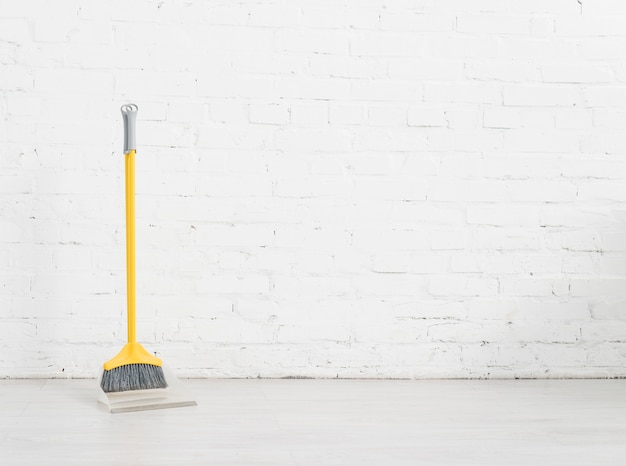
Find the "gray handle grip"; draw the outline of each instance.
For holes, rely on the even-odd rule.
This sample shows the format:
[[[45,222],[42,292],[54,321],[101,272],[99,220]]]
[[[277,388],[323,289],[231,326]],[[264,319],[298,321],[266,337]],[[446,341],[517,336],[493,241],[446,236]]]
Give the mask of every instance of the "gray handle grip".
[[[138,106],[134,104],[126,104],[121,107],[121,111],[123,116],[124,130],[124,153],[127,154],[132,150],[136,150],[136,117],[138,109]]]

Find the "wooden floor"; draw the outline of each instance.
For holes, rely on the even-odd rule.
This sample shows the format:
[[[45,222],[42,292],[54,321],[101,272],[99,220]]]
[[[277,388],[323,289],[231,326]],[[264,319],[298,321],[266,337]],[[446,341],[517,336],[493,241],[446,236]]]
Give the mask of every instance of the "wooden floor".
[[[199,406],[111,415],[96,402],[95,380],[1,380],[0,385],[0,465],[236,465],[499,465],[626,465],[626,380],[476,381],[232,380],[185,380]]]

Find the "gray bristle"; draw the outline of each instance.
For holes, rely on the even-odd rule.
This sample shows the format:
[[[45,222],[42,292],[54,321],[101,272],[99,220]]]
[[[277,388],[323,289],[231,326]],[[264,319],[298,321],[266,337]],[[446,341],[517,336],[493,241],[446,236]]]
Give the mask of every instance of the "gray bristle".
[[[140,390],[162,388],[166,388],[167,384],[162,367],[146,364],[128,364],[109,370],[104,370],[101,383],[101,387],[105,393],[114,392],[122,392],[132,390]]]

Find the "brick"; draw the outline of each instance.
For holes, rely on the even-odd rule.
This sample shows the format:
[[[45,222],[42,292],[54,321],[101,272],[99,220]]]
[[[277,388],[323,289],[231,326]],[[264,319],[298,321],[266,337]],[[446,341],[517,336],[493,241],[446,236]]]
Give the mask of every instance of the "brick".
[[[241,76],[199,76],[197,79],[197,91],[200,96],[207,97],[228,98],[232,99],[239,98],[253,98],[266,99],[273,95],[273,84],[271,79],[260,76],[255,77]],[[193,86],[190,80],[189,84]]]
[[[487,14],[482,14],[478,15],[459,15],[456,19],[456,30],[463,33],[496,34],[504,34],[502,35],[516,34],[527,35],[530,31],[530,22],[528,17],[522,16],[507,16]]]
[[[534,61],[530,60],[503,61],[488,60],[490,61],[472,61],[464,64],[464,75],[471,80],[488,81],[519,82],[538,81],[541,76]]]
[[[275,80],[273,85],[275,89],[274,93],[280,98],[289,99],[302,99],[325,100],[346,99],[350,93],[350,83],[344,79],[321,79],[304,78],[300,79],[288,78],[281,78]],[[263,97],[262,95],[250,97]],[[269,90],[264,96],[267,97]]]
[[[458,201],[462,200],[469,201],[493,201],[497,199],[504,199],[508,198],[507,191],[509,185],[505,182],[501,181],[476,181],[454,180],[439,180],[429,184],[428,191],[428,199],[434,201]]]
[[[442,84],[444,83],[434,84],[426,84],[424,88],[424,99],[426,102],[483,103],[492,103],[496,104],[502,102],[500,86],[491,83],[487,84],[477,83],[462,83]]]
[[[368,123],[373,126],[400,126],[407,121],[407,110],[405,106],[390,106],[377,105],[368,107]]]
[[[250,105],[250,122],[264,124],[283,125],[289,123],[290,113],[290,109],[286,105],[278,103],[269,103],[265,104],[259,103],[254,103]]]
[[[276,134],[276,145],[278,149],[292,151],[315,151],[313,152],[343,151],[349,149],[351,145],[351,137],[350,133],[344,130],[330,128],[317,130],[302,128],[300,129],[290,128],[282,130]]]
[[[420,100],[423,92],[421,84],[413,81],[394,81],[386,79],[384,80],[381,79],[377,80],[358,80],[352,81],[350,88],[350,95],[352,100],[361,101],[383,101],[388,102],[390,101],[413,102]]]
[[[498,280],[491,278],[464,278],[457,276],[452,277],[438,277],[429,279],[428,288],[428,293],[434,296],[451,296],[462,297],[491,296],[497,294],[498,290]]]
[[[615,15],[626,14],[626,6],[622,3],[617,0],[597,0],[592,3],[588,5],[585,5],[585,14],[594,15],[599,15],[606,16]]]
[[[381,58],[374,57],[370,58],[358,57],[345,57],[340,55],[320,54],[313,54],[306,61],[307,72],[312,76],[316,77],[331,78],[384,78],[388,77],[386,60]]]
[[[278,50],[293,53],[321,54],[348,55],[350,46],[349,36],[347,32],[340,30],[325,30],[303,29],[284,29],[278,31],[276,35],[276,46]]]
[[[544,82],[559,83],[605,83],[613,81],[613,74],[609,66],[600,66],[597,64],[573,64],[561,63],[559,64],[543,65],[541,68],[541,74]]]
[[[295,126],[300,126],[308,128],[317,127],[327,127],[329,122],[329,116],[328,105],[326,102],[314,101],[307,101],[303,102],[295,102],[291,104],[289,109],[290,117],[290,123]]]
[[[507,60],[521,60],[534,62],[536,60],[543,62],[549,62],[552,60],[577,60],[579,57],[579,47],[576,42],[570,38],[566,38],[556,37],[549,41],[541,38],[519,38],[515,36],[512,36],[501,39],[497,57],[506,57]]]
[[[597,109],[593,109],[593,126],[600,128],[613,129],[622,129],[626,128],[626,111],[622,110],[618,108],[614,109],[610,108],[601,108]]]
[[[370,198],[375,199],[394,199],[406,201],[407,200],[426,200],[426,185],[408,177],[394,178],[375,176],[359,176],[354,183],[354,195],[359,198],[366,199]]]
[[[573,106],[580,104],[582,100],[578,90],[574,87],[570,86],[540,85],[533,86],[527,85],[511,85],[503,86],[503,101],[504,105],[525,106],[548,106],[552,107]]]
[[[559,109],[556,113],[556,127],[564,129],[591,129],[594,122],[592,110],[585,110]]]
[[[539,211],[537,207],[529,205],[517,204],[508,205],[502,204],[491,205],[487,204],[473,204],[468,206],[467,211],[467,219],[468,223],[473,224],[499,226],[515,226],[522,227],[535,226],[539,224]]]
[[[587,107],[618,107],[623,106],[626,102],[626,86],[599,86],[597,87],[588,87],[582,91],[584,102]]]
[[[329,123],[340,125],[361,125],[366,122],[367,116],[366,106],[362,104],[350,104],[334,103],[329,106]]]
[[[584,60],[619,60],[620,52],[626,45],[626,38],[618,37],[597,37],[599,38],[591,37],[581,40],[577,47],[578,58]]]
[[[466,35],[462,37],[457,36],[441,35],[437,36],[436,40],[422,43],[423,50],[420,55],[424,55],[428,57],[435,57],[438,59],[451,60],[474,60],[493,59],[498,57],[499,51],[498,42],[494,36],[482,36],[474,35],[470,36]]]
[[[535,153],[548,152],[575,153],[579,151],[580,143],[578,137],[578,133],[573,131],[548,131],[512,130],[504,133],[503,144],[503,149],[507,151],[533,152]]]
[[[395,128],[387,129],[371,129],[359,128],[354,135],[354,148],[359,151],[382,151],[386,150],[397,151],[408,151],[423,150],[426,146],[426,136],[419,132],[415,128],[399,129]]]
[[[372,30],[374,31],[357,31],[351,35],[350,45],[350,55],[355,56],[373,56],[394,57],[411,56],[415,55],[417,51],[421,50],[421,41],[419,35],[411,32],[389,32]]]
[[[437,15],[414,12],[401,12],[383,11],[380,17],[380,26],[382,30],[403,31],[403,30],[414,31],[437,32],[448,32],[454,29],[455,22],[453,15]]]
[[[408,108],[408,117],[407,121],[409,126],[434,127],[443,127],[448,125],[444,108],[430,105],[414,105]]]
[[[397,57],[385,58],[387,65],[389,77],[395,79],[444,80],[442,81],[455,80],[459,80],[463,78],[463,64],[461,59],[438,59],[435,55],[421,58],[407,57]]]
[[[184,103],[169,103],[167,107],[167,120],[174,122],[195,122],[202,123],[207,120],[208,109],[206,105],[194,103]]]
[[[477,131],[452,131],[443,130],[435,132],[428,133],[428,142],[427,146],[429,150],[436,151],[473,152],[490,152],[495,151],[502,147],[503,136],[499,132],[487,130]]]
[[[447,125],[450,129],[461,130],[476,129],[482,126],[482,120],[483,116],[481,107],[477,105],[459,106],[456,105],[446,109],[445,114]]]

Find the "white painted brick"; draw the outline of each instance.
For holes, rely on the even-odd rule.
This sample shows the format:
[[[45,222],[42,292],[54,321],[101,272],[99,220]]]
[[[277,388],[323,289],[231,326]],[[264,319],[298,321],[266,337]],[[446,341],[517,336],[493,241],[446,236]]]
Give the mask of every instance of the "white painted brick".
[[[597,200],[626,201],[626,193],[624,193],[623,185],[620,181],[604,180],[600,181],[594,180],[590,180],[579,183],[577,198],[582,201]]]
[[[559,109],[556,113],[556,127],[564,129],[591,129],[593,125],[594,120],[592,111],[585,109],[574,110],[572,109]]]
[[[471,244],[475,249],[510,250],[534,250],[539,249],[541,243],[539,235],[533,230],[527,229],[526,231],[522,229],[511,227],[489,226],[483,226],[477,230],[473,237]]]
[[[202,123],[206,121],[208,112],[207,106],[203,104],[175,102],[177,103],[169,103],[167,107],[167,120],[174,122],[195,122]],[[142,104],[142,112],[144,108]]]
[[[500,181],[481,181],[447,180],[436,179],[429,183],[428,190],[428,199],[435,201],[458,201],[462,200],[469,201],[493,201],[497,199],[506,199],[508,186],[506,182]]]
[[[601,108],[597,109],[593,109],[593,126],[600,128],[615,129],[622,129],[626,128],[626,110],[618,109],[606,109]]]
[[[266,124],[283,125],[289,123],[290,113],[290,109],[286,105],[279,103],[254,103],[250,105],[250,122],[255,123]]]
[[[587,15],[578,15],[572,16],[557,17],[555,20],[555,32],[560,36],[571,36],[575,37],[594,36],[603,36],[611,34],[610,27],[611,22],[609,17],[594,17]]]
[[[599,86],[597,87],[588,87],[583,90],[583,97],[585,105],[589,107],[621,107],[626,104],[626,86]]]
[[[490,152],[495,151],[502,147],[503,135],[499,132],[490,130],[474,131],[453,131],[453,138],[447,129],[442,131],[434,131],[429,133],[427,146],[429,150],[435,151],[472,152]]]
[[[626,45],[626,39],[622,37],[602,37],[600,38],[586,38],[580,41],[577,45],[578,56],[584,60],[619,60],[620,52]]]
[[[274,92],[279,98],[290,99],[336,100],[348,98],[350,91],[350,83],[344,79],[313,79],[308,77],[299,79],[289,78],[280,78],[273,81]],[[265,98],[270,91],[265,91]],[[262,95],[252,96],[262,98]]]
[[[212,76],[201,76],[197,78],[197,91],[200,96],[207,97],[228,98],[232,99],[241,98],[253,98],[266,99],[272,96],[273,92],[273,83],[271,79],[259,76],[255,77],[249,77],[245,76],[226,76],[222,77]],[[190,80],[188,85],[193,86]]]
[[[540,73],[536,63],[531,60],[517,60],[495,61],[492,60],[488,61],[469,61],[464,64],[464,75],[471,80],[488,81],[521,82],[529,82],[538,81],[540,77]]]
[[[447,121],[447,127],[451,129],[457,129],[461,130],[476,129],[482,126],[482,118],[483,118],[481,106],[477,105],[470,105],[468,106],[453,106],[445,110],[445,117]]]
[[[393,249],[428,250],[428,233],[417,229],[403,229],[399,228],[389,229],[385,229],[378,227],[376,228],[359,229],[355,228],[352,235],[352,245],[357,248],[378,249],[382,249],[389,248]]]
[[[503,104],[515,106],[535,106],[558,107],[571,107],[580,104],[582,100],[578,89],[572,86],[542,85],[525,85],[521,84],[517,85],[510,84],[503,87]]]
[[[337,196],[342,197],[349,195],[352,191],[351,183],[344,176],[321,176],[297,177],[293,176],[289,178],[280,178],[274,183],[273,196],[300,198]]]
[[[408,175],[412,171],[407,169],[406,158],[403,154],[394,153],[376,154],[378,153],[368,154],[353,154],[346,162],[356,175],[381,175],[395,173],[401,170]]]
[[[456,19],[456,29],[458,32],[467,33],[517,35],[527,35],[530,31],[530,22],[528,16],[507,16],[487,14],[480,14],[478,15],[459,15]]]
[[[505,151],[512,151],[541,153],[548,152],[574,153],[579,152],[580,142],[577,131],[567,131],[563,130],[557,131],[524,131],[512,130],[504,133],[502,146]]]
[[[466,231],[462,231],[450,229],[445,230],[436,230],[432,232],[431,231],[429,244],[432,250],[463,250],[469,247],[470,243],[470,233]]]
[[[463,64],[461,59],[438,59],[436,53],[431,56],[421,58],[407,57],[385,59],[388,70],[388,77],[396,79],[443,80],[441,81],[458,80],[463,78]]]
[[[360,125],[365,123],[367,118],[367,113],[366,106],[361,104],[333,104],[329,106],[329,123],[340,125]]]
[[[354,138],[354,149],[361,151],[384,151],[388,150],[395,151],[410,151],[423,150],[426,146],[426,136],[422,133],[418,132],[415,128],[400,129],[396,128],[388,129],[378,129],[374,128],[368,129],[364,127],[355,131]]]
[[[507,181],[507,188],[508,198],[515,202],[573,202],[579,199],[579,187],[572,183],[555,180],[553,181]]]
[[[31,32],[29,22],[25,19],[10,19],[2,18],[0,21],[0,39],[10,43],[28,43],[31,39]]]
[[[267,52],[258,51],[254,52],[242,51],[230,52],[228,55],[220,56],[215,72],[226,73],[231,72],[231,69],[238,73],[264,74],[271,75],[277,74],[281,75],[285,75],[293,73],[302,73],[309,65],[309,60],[307,55],[287,55],[273,51]],[[219,58],[212,53],[212,67],[216,67],[215,59]]]
[[[297,102],[291,104],[289,109],[290,117],[290,121],[292,125],[305,127],[309,128],[314,127],[327,127],[329,122],[329,114],[328,105],[324,102],[305,101],[301,103]]]
[[[368,107],[368,123],[373,126],[400,126],[407,121],[407,110],[405,106],[393,106],[376,105]]]
[[[249,11],[248,15],[249,17],[247,24],[255,26],[276,27],[291,27],[295,24],[297,24],[300,18],[300,9],[295,6],[291,7],[283,5],[278,6],[272,5],[248,5],[247,7]],[[242,7],[246,7],[246,5],[241,5]]]
[[[347,8],[340,8],[336,5],[320,6],[313,4],[301,7],[302,14],[300,21],[303,26],[309,28],[319,28],[323,29],[344,28],[348,25],[348,13]],[[352,9],[351,14],[356,13]]]
[[[380,79],[376,80],[356,80],[351,83],[350,95],[353,100],[380,101],[389,101],[414,102],[421,99],[423,92],[421,83],[411,81],[395,81],[387,79]]]
[[[491,103],[495,104],[502,103],[501,89],[499,85],[491,83],[487,84],[467,82],[451,83],[426,84],[424,87],[424,100],[427,102],[436,102]]]
[[[411,200],[425,200],[427,191],[425,182],[420,183],[411,177],[404,177],[391,179],[387,177],[375,176],[359,176],[354,183],[354,195],[361,199],[366,199],[370,198],[374,199],[393,200],[400,200],[404,201]]]
[[[391,32],[374,30],[372,31],[357,31],[351,35],[350,46],[350,54],[353,56],[373,56],[398,57],[415,56],[421,49],[422,43],[419,35],[411,32]]]
[[[569,38],[556,37],[551,40],[547,41],[541,38],[528,39],[511,36],[500,41],[498,49],[498,57],[508,60],[522,60],[529,61],[549,62],[556,59],[561,60],[577,60],[579,48],[577,42]]]
[[[250,125],[248,127],[244,126],[211,125],[199,128],[196,140],[197,147],[203,148],[241,150],[242,149],[263,149],[271,147],[274,135],[265,129]],[[185,133],[188,138],[193,138],[194,134],[189,131]],[[167,142],[163,142],[167,145]]]
[[[292,29],[283,29],[276,33],[275,43],[278,50],[290,53],[323,54],[331,54],[344,56],[348,55],[350,42],[348,33],[341,30],[325,30],[303,29],[294,30]]]
[[[440,127],[447,126],[447,121],[444,109],[441,107],[429,105],[414,105],[408,108],[408,117],[407,121],[409,126],[436,127]]]
[[[623,3],[616,0],[597,0],[584,6],[584,10],[585,14],[606,16],[626,14],[626,7]]]
[[[601,66],[594,64],[561,63],[557,65],[553,64],[541,66],[541,74],[544,81],[554,83],[604,83],[613,81],[613,74],[609,65]]]
[[[508,255],[490,255],[484,254],[480,255],[472,254],[457,254],[451,257],[451,261],[450,270],[454,273],[473,273],[504,274],[521,273],[521,258]]]
[[[344,151],[349,149],[351,145],[351,135],[348,131],[330,128],[315,130],[317,129],[290,129],[282,130],[276,134],[276,145],[278,149],[290,151],[308,151],[321,152]]]
[[[422,43],[423,50],[422,54],[431,57],[435,57],[438,59],[452,59],[460,60],[477,59],[481,60],[486,59],[493,59],[498,57],[499,49],[498,42],[494,36],[462,35],[464,36],[457,35],[451,36],[447,34],[441,34],[431,41]]]
[[[580,139],[580,152],[585,153],[598,154],[596,153],[611,154],[618,154],[623,152],[626,147],[626,145],[621,135],[621,131],[607,130],[597,130],[592,134],[583,134]]]
[[[248,120],[248,106],[241,102],[235,101],[229,99],[224,100],[211,100],[209,107],[209,116],[210,120],[216,123],[245,124]]]
[[[564,279],[542,278],[538,277],[522,278],[518,277],[514,278],[505,277],[499,279],[500,293],[509,296],[534,297],[541,296],[568,296],[570,283]]]
[[[381,58],[345,57],[340,55],[320,54],[314,54],[309,57],[307,61],[307,69],[311,76],[339,78],[384,78],[388,76],[386,60]]]
[[[34,86],[34,72],[26,69],[16,69],[10,71],[4,67],[0,71],[0,81],[2,84],[3,90],[8,91],[18,91],[23,92],[32,90]]]
[[[531,33],[533,37],[549,37],[554,33],[555,29],[555,19],[551,17],[534,16],[530,20],[530,27]]]
[[[435,15],[409,11],[403,12],[383,11],[380,15],[380,24],[382,30],[402,31],[402,30],[415,31],[440,32],[444,32],[453,31],[455,24],[455,18],[451,15]]]
[[[497,279],[491,278],[479,278],[469,277],[465,278],[460,276],[449,276],[445,277],[433,277],[428,280],[428,293],[434,296],[466,297],[485,296],[492,296],[497,294],[499,286]]]
[[[470,204],[467,209],[467,221],[472,224],[499,226],[513,226],[524,227],[535,226],[539,224],[539,210],[536,206],[520,204],[497,204],[493,205],[485,204]]]

